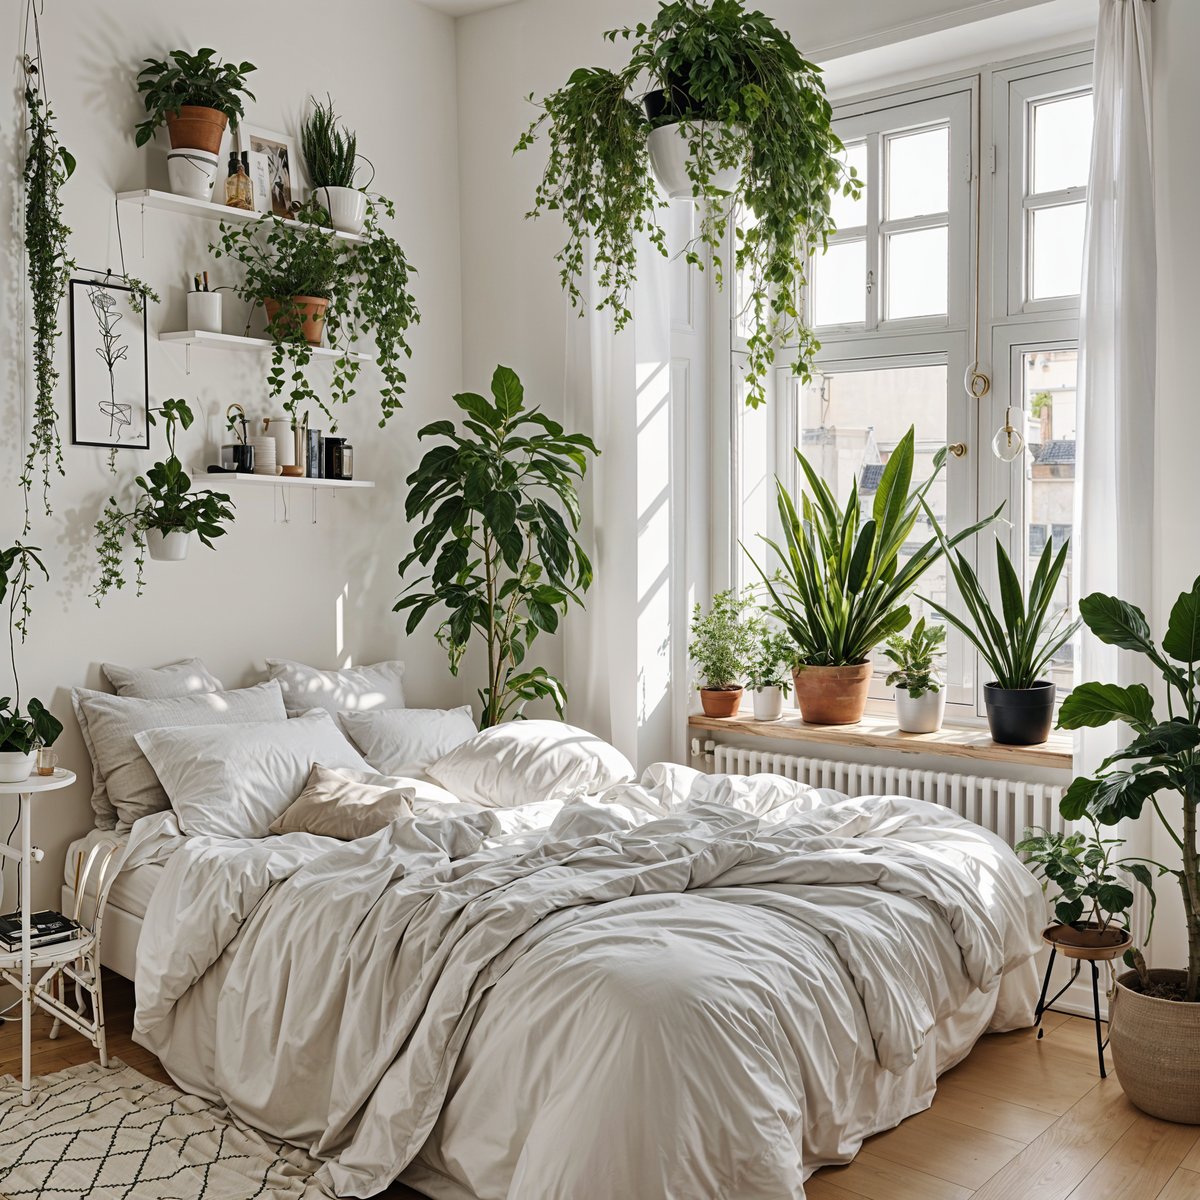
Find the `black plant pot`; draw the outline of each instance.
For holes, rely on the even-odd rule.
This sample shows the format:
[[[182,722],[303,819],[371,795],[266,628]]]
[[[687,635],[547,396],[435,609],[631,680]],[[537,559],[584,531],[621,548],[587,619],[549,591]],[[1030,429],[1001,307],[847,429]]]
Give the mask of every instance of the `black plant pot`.
[[[669,90],[660,88],[649,91],[643,97],[642,101],[650,123],[655,127],[676,122],[687,116],[694,116],[698,115],[684,76],[673,74],[669,81]]]
[[[992,682],[984,686],[985,703],[990,731],[994,741],[1001,744],[1025,746],[1041,744],[1048,740],[1052,727],[1056,688],[1052,682],[1042,680],[1027,689],[1004,689]]]

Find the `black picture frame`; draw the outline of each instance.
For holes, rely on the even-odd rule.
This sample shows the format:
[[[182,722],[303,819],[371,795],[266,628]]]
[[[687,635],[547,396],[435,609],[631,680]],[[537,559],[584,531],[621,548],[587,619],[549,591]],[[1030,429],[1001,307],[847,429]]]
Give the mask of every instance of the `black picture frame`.
[[[134,311],[129,302],[136,289],[109,276],[97,279],[77,278],[70,279],[70,305],[72,445],[116,449],[150,449],[148,354],[145,303],[140,313]],[[103,382],[107,375],[108,395],[104,394]],[[108,422],[109,433],[105,435],[104,422]],[[135,431],[125,436],[127,426]]]

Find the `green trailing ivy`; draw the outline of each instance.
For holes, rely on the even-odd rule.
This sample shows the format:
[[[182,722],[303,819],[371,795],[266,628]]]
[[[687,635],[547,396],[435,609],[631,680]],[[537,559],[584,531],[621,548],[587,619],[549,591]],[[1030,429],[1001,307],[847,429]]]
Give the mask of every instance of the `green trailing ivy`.
[[[581,517],[577,492],[596,447],[586,435],[571,434],[536,408],[526,408],[522,384],[512,369],[500,365],[492,376],[492,400],[471,392],[453,397],[465,417],[460,427],[444,419],[421,428],[417,437],[446,439],[428,450],[408,480],[407,520],[420,522],[411,551],[398,566],[401,577],[416,563],[432,572],[410,582],[393,611],[408,611],[407,632],[411,635],[433,609],[444,612],[436,634],[448,653],[451,672],[457,675],[463,656],[473,639],[481,636],[487,648],[488,682],[478,693],[482,705],[481,726],[487,727],[521,713],[527,701],[549,697],[561,716],[567,699],[562,683],[540,666],[524,667],[527,651],[541,632],[555,633],[570,604],[580,605],[592,579],[592,565],[577,537]]]
[[[29,533],[31,522],[30,495],[40,473],[43,506],[47,516],[52,512],[49,496],[52,473],[64,474],[55,395],[59,378],[54,359],[60,328],[59,311],[74,264],[68,253],[67,241],[71,231],[64,222],[61,189],[75,169],[75,158],[58,142],[53,114],[41,86],[38,62],[27,58],[25,95],[27,143],[24,171],[24,246],[33,322],[31,327],[34,386],[31,436],[20,480],[25,506],[24,533]]]
[[[664,255],[666,242],[656,216],[664,201],[652,178],[647,142],[653,128],[676,123],[689,145],[688,173],[699,212],[698,232],[684,255],[698,269],[710,257],[718,284],[724,283],[726,248],[732,236],[733,269],[744,282],[743,318],[747,326],[747,402],[756,407],[765,401],[767,376],[780,345],[793,345],[792,370],[806,381],[819,343],[804,321],[801,300],[810,255],[824,248],[834,227],[830,205],[834,194],[859,195],[861,184],[852,168],[846,167],[818,67],[804,59],[786,32],[761,12],[748,10],[739,0],[675,0],[661,3],[654,21],[607,32],[606,39],[630,43],[630,60],[621,70],[580,69],[541,102],[543,111],[518,141],[517,151],[532,147],[544,126],[550,153],[529,217],[558,211],[567,226],[567,241],[557,256],[563,284],[575,306],[584,300],[580,284],[587,268],[589,239],[601,294],[599,307],[611,307],[618,330],[630,320],[630,296],[636,273],[636,237],[643,232]],[[739,180],[731,193],[716,186],[717,172],[736,167]],[[649,79],[646,111],[635,103],[635,86]]]

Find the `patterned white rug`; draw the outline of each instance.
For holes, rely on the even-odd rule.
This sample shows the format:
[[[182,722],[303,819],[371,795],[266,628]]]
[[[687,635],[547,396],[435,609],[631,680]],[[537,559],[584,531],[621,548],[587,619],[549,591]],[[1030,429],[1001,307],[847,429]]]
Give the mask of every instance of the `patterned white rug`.
[[[0,1194],[12,1200],[28,1197],[50,1200],[243,1200],[283,1197],[313,1200],[329,1195],[310,1178],[318,1165],[302,1152],[231,1124],[217,1107],[150,1079],[114,1059],[108,1070],[92,1062],[35,1079],[32,1105],[22,1106],[19,1080],[0,1075]]]

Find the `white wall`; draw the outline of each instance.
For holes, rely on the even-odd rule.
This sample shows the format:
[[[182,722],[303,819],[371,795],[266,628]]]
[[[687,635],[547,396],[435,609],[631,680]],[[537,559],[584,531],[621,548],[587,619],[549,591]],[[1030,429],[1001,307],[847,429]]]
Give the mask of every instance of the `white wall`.
[[[395,657],[407,660],[410,697],[415,704],[457,703],[462,692],[428,631],[406,641],[401,617],[389,611],[399,586],[394,566],[411,543],[403,515],[404,478],[419,456],[414,430],[444,410],[460,383],[461,333],[454,22],[409,0],[356,0],[352,13],[308,0],[282,6],[216,0],[194,7],[122,0],[93,5],[49,0],[41,23],[49,89],[63,142],[78,157],[79,169],[64,191],[72,254],[81,266],[120,269],[112,196],[119,190],[166,185],[165,134],[150,148],[135,149],[132,132],[140,111],[133,78],[141,58],[179,47],[213,46],[224,56],[257,64],[248,112],[260,126],[294,133],[309,96],[330,93],[377,169],[375,186],[397,202],[396,234],[420,272],[414,283],[423,321],[414,332],[406,408],[379,432],[370,367],[341,429],[357,446],[356,475],[378,480],[377,490],[320,496],[314,525],[308,493],[294,495],[289,525],[273,519],[273,488],[236,490],[238,520],[215,554],[198,547],[184,564],[147,563],[147,593],[139,601],[130,587],[95,609],[88,595],[95,574],[91,527],[114,484],[102,451],[65,446],[66,478],[53,486],[53,518],[38,517],[30,542],[43,548],[54,579],[36,590],[30,640],[18,649],[23,696],[41,696],[68,727],[60,744],[63,762],[85,779],[90,773],[67,697],[71,685],[100,686],[99,661],[153,665],[196,653],[231,687],[255,681],[265,655],[293,657],[325,666]],[[19,331],[29,323],[18,307],[20,272],[12,211],[20,153],[19,61],[24,4],[5,5],[1,34],[10,95],[0,118],[0,144],[6,147],[0,196],[0,228],[5,231],[0,273],[5,315],[0,334],[6,436],[0,448],[0,545],[10,544],[22,527],[17,481],[23,449]],[[168,214],[121,212],[128,269],[158,289],[164,302],[149,314],[150,331],[184,328],[184,280],[196,267],[209,266],[221,282],[226,272],[207,261],[206,246],[217,226]],[[196,351],[188,377],[181,348],[150,342],[151,399],[183,396],[208,419],[236,399],[259,417],[280,408],[266,398],[266,358]],[[65,845],[91,826],[88,785],[38,801],[34,837],[50,854],[35,872],[35,903],[56,899]],[[65,336],[59,345],[61,427],[69,440],[69,351]],[[186,463],[215,461],[206,433],[192,432],[179,443]],[[153,461],[149,453],[126,451],[117,457],[122,483]],[[0,804],[0,837],[7,833],[16,811],[10,801]],[[9,694],[8,670],[0,667],[0,694]],[[328,385],[328,367],[309,368]],[[5,872],[11,905],[15,871]]]

